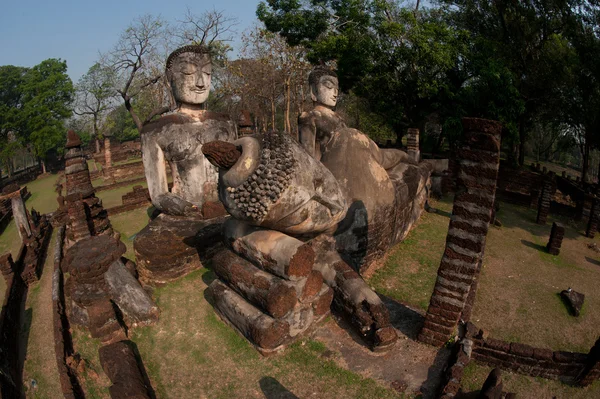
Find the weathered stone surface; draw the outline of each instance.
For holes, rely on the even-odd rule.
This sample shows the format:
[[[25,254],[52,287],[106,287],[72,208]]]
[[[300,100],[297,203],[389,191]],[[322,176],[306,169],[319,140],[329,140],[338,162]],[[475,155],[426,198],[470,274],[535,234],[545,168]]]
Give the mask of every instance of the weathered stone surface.
[[[167,64],[167,75],[177,107],[176,111],[144,126],[141,135],[142,156],[146,178],[152,202],[156,208],[169,215],[198,217],[202,206],[207,201],[217,201],[217,169],[210,164],[201,151],[203,144],[216,140],[233,141],[237,138],[236,126],[227,115],[204,111],[200,105],[207,100],[210,89],[211,57],[206,48],[202,46],[185,46],[176,50],[169,56]],[[169,191],[165,162],[169,164],[173,178],[173,187]],[[185,65],[194,65],[194,72],[190,75]]]
[[[100,362],[104,371],[109,378],[113,385],[108,389],[112,398],[125,398],[146,399],[150,398],[147,387],[130,342],[126,341],[122,341],[103,346],[99,350],[99,356]]]
[[[111,264],[104,276],[107,286],[108,292],[114,302],[119,308],[127,319],[136,324],[149,324],[154,323],[158,320],[159,310],[148,294],[125,266],[120,259]]]
[[[479,398],[484,399],[502,399],[502,392],[503,386],[500,369],[494,368],[490,373],[483,386],[479,395]]]
[[[208,293],[214,303],[215,309],[225,322],[236,328],[239,332],[253,343],[261,353],[267,354],[277,350],[289,340],[289,331],[290,327],[287,322],[278,320],[266,315],[250,304],[242,297],[229,288],[218,279],[212,282],[208,289]]]
[[[248,261],[238,256],[230,250],[225,249],[213,257],[212,263],[213,269],[219,278],[248,300],[275,318],[281,318],[290,312],[294,308],[298,301],[298,295],[292,283],[261,270]]]
[[[221,228],[225,218],[219,218],[207,220],[179,217],[161,214],[136,235],[134,246],[140,280],[147,284],[163,284],[176,279],[202,266],[202,261],[209,259],[222,248],[220,244],[222,240]]]
[[[242,153],[230,167],[220,167],[219,197],[230,214],[236,219],[245,221],[249,224],[280,231],[289,234],[315,233],[332,229],[345,216],[346,204],[340,185],[329,170],[313,158],[287,133],[270,132],[242,138],[232,144],[242,149]],[[206,151],[218,144],[214,143]]]
[[[314,250],[309,246],[297,239],[277,231],[257,228],[235,219],[229,219],[225,224],[223,230],[225,241],[235,252],[250,260],[256,265],[268,272],[288,280],[296,280],[307,277],[312,271],[315,257]]]
[[[327,285],[334,289],[334,305],[354,326],[363,338],[374,350],[381,351],[392,347],[397,339],[397,335],[391,325],[388,311],[379,297],[351,267],[343,261],[335,250],[335,243],[334,239],[323,234],[310,242],[316,253],[315,269],[321,273]]]
[[[98,236],[90,237],[79,241],[71,247],[66,253],[65,260],[68,267],[67,271],[79,281],[92,280],[104,274],[112,263],[120,259],[122,255],[126,252],[126,248],[124,244],[110,236]]]
[[[575,291],[570,288],[561,292],[561,296],[568,305],[572,314],[575,316],[579,316],[585,299],[585,295],[581,293]]]
[[[563,225],[557,222],[553,222],[552,228],[549,241],[546,247],[547,251],[551,254],[556,256],[560,254],[560,249],[564,236],[565,229]]]

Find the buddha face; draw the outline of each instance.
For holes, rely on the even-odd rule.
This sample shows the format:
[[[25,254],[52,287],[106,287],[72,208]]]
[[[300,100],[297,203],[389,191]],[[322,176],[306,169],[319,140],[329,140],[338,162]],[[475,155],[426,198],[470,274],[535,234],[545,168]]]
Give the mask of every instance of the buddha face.
[[[169,70],[171,86],[175,100],[179,103],[199,105],[205,102],[209,95],[211,82],[212,64],[209,54],[200,54],[191,52],[187,52],[179,55],[173,62]]]
[[[335,76],[325,75],[320,77],[319,81],[316,87],[312,87],[312,99],[317,103],[330,107],[335,107],[337,103],[338,92],[339,92],[338,80]]]

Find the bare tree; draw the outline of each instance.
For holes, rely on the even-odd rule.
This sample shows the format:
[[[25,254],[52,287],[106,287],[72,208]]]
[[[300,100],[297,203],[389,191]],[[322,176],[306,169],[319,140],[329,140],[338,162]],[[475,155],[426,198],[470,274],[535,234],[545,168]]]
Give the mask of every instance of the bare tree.
[[[218,55],[223,56],[229,48],[222,43],[232,40],[233,28],[237,23],[237,19],[226,17],[222,11],[212,10],[196,16],[188,9],[183,19],[178,27],[174,27],[159,17],[146,15],[136,19],[122,34],[114,49],[104,56],[104,64],[114,69],[120,81],[117,91],[123,100],[126,108],[131,115],[139,131],[155,117],[171,110],[175,106],[164,71],[164,64],[169,53],[177,47],[188,44],[204,44],[214,49]]]
[[[114,70],[97,63],[90,68],[86,74],[82,76],[76,86],[76,100],[73,112],[77,115],[91,118],[93,139],[95,139],[96,147],[96,153],[100,152],[99,131],[99,124],[107,113],[113,108],[115,104],[114,100],[117,94],[115,90],[115,75]]]

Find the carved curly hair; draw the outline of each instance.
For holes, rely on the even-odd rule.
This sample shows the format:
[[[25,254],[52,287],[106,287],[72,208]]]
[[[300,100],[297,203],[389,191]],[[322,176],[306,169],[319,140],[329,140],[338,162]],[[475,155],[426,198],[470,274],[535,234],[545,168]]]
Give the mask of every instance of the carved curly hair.
[[[310,86],[315,86],[319,83],[320,79],[324,76],[329,76],[333,77],[338,78],[338,75],[333,70],[326,66],[320,65],[314,68],[310,73],[308,78]]]
[[[210,56],[210,50],[207,46],[203,45],[187,45],[174,50],[168,57],[166,63],[166,71],[169,71],[176,58],[180,55],[184,53],[189,53],[206,54]]]

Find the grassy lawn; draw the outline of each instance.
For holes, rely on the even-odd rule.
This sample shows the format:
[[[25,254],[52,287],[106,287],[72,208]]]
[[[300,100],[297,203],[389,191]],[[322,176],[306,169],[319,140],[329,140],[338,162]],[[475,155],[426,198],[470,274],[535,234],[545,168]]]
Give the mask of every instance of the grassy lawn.
[[[377,271],[367,282],[378,292],[426,312],[435,283],[437,272],[444,249],[449,220],[448,215],[452,208],[452,197],[447,197],[440,201],[431,200],[430,204],[434,207],[439,209],[440,213],[431,213],[423,212],[422,216],[405,240],[391,250],[382,268]]]
[[[24,369],[23,379],[28,398],[53,398],[61,396],[60,380],[56,365],[56,357],[54,348],[53,323],[52,295],[53,254],[55,243],[56,230],[54,231],[48,249],[48,254],[40,281],[29,289],[25,312],[26,322],[30,328],[26,329],[28,336],[27,345],[27,354]],[[31,384],[32,379],[36,381],[35,388]]]
[[[558,219],[551,217],[546,226],[535,225],[536,210],[502,203],[498,216],[504,227],[491,227],[487,239],[486,251],[472,321],[495,338],[559,350],[579,351],[587,353],[598,337],[598,326],[600,322],[600,296],[597,289],[597,283],[600,279],[600,255],[587,248],[588,243],[600,241],[600,237],[589,239],[582,235],[584,222],[577,224],[565,219],[559,219],[567,226],[560,256],[550,256],[544,249],[549,237],[552,222]],[[377,291],[409,305],[426,310],[435,281],[438,267],[443,253],[449,218],[442,213],[432,214],[424,213],[416,228],[411,232],[405,241],[394,248],[383,268],[376,272],[369,282]],[[558,294],[569,287],[586,294],[586,301],[580,318],[570,316]],[[450,211],[452,206],[450,198],[431,204],[442,211]]]
[[[295,344],[282,354],[266,358],[258,354],[249,343],[219,319],[203,294],[213,274],[205,269],[201,269],[172,284],[155,290],[154,297],[161,310],[161,316],[157,325],[135,329],[131,337],[137,346],[157,396],[161,398],[238,398],[293,397],[284,396],[288,391],[301,398],[345,397],[350,398],[398,398],[398,393],[374,381],[342,368],[327,357],[325,345],[318,341],[306,340]],[[76,335],[78,348],[90,363],[93,369],[101,370],[97,359],[98,343],[79,331]],[[84,380],[84,386],[90,397],[107,397],[106,386],[100,379],[88,378]]]
[[[145,182],[140,182],[131,184],[126,186],[117,188],[113,190],[109,190],[97,192],[96,196],[102,200],[103,205],[106,209],[121,205],[122,205],[122,196],[127,193],[132,191],[134,186],[141,185],[139,186],[147,187],[147,182],[143,181]]]
[[[121,241],[126,245],[127,249],[125,256],[129,259],[135,261],[135,256],[133,250],[133,242],[135,235],[147,225],[149,220],[148,212],[148,208],[140,208],[129,212],[116,215],[110,217],[111,223],[115,230],[121,233]]]
[[[569,386],[558,381],[531,377],[511,373],[502,371],[503,391],[517,393],[517,398],[556,399],[579,399],[596,398],[600,397],[600,380],[588,387],[584,388]],[[487,377],[492,370],[490,367],[479,365],[472,361],[464,370],[461,387],[464,393],[478,392],[482,387]]]

